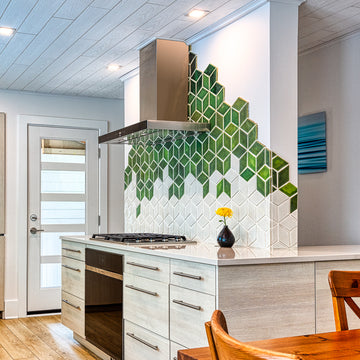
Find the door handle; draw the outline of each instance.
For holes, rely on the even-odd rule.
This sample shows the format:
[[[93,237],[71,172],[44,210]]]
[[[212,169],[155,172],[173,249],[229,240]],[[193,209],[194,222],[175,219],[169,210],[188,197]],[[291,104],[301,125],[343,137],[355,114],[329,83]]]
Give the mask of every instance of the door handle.
[[[32,234],[36,234],[37,232],[41,232],[45,231],[42,229],[38,229],[34,227],[33,227],[31,228],[30,229],[30,233]]]

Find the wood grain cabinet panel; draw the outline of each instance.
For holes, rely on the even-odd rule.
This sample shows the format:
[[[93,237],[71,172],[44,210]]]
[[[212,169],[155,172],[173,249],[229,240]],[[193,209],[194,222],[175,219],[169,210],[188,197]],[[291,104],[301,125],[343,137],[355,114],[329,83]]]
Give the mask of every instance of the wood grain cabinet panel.
[[[71,242],[63,240],[62,243],[62,256],[68,257],[74,259],[82,261],[85,261],[85,244],[73,242]]]
[[[131,274],[125,273],[123,285],[124,285],[124,299],[123,297],[124,305],[123,315],[125,319],[152,331],[166,338],[169,336],[169,305],[168,301],[169,297],[169,288],[168,284],[152,280]]]
[[[330,270],[360,271],[360,260],[345,260],[341,261],[333,261],[317,262],[315,263],[316,293],[316,333],[335,331],[335,324],[333,310],[331,293],[328,282],[328,274]],[[360,327],[360,321],[352,311],[346,306],[347,315],[348,317],[349,329],[356,329]],[[354,301],[360,305],[359,299],[354,298]]]
[[[181,350],[185,349],[185,347],[174,342],[170,342],[170,360],[177,360],[177,353],[180,349]]]
[[[276,264],[233,266],[219,268],[218,290],[219,296],[218,308],[223,311],[228,321],[229,331],[231,335],[243,341],[252,341],[273,338],[300,335],[315,332],[315,306],[314,273],[314,263],[287,263],[285,264]]]
[[[125,263],[124,272],[128,274],[132,274],[154,280],[169,283],[169,259],[167,258],[141,254],[136,254],[130,253],[125,256]]]
[[[205,330],[204,323],[210,319],[212,314],[215,309],[215,296],[198,292],[172,285],[170,285],[170,340],[189,348],[203,346],[207,346],[207,340]]]
[[[170,283],[178,286],[210,294],[215,295],[215,266],[186,261],[177,260],[171,259],[171,278]]]
[[[62,289],[68,293],[73,295],[81,299],[85,299],[85,262],[65,257],[62,257]]]
[[[62,323],[80,336],[85,337],[85,315],[84,300],[78,298],[62,290],[61,319]]]
[[[125,320],[124,325],[124,358],[127,360],[139,360],[143,359],[154,360],[169,360],[169,341],[166,339],[154,333],[134,324],[130,322]]]

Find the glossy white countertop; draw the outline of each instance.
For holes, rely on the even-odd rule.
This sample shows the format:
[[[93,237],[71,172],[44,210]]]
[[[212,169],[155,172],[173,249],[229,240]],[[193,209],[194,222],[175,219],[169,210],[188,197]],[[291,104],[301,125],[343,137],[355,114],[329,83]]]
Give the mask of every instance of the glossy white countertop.
[[[216,243],[210,244],[206,243],[188,244],[184,248],[174,249],[152,249],[153,246],[139,246],[125,245],[108,241],[90,240],[90,236],[61,236],[62,239],[101,247],[121,250],[165,257],[176,259],[191,261],[221,266],[279,263],[342,260],[360,259],[360,245],[309,246],[300,247],[294,250],[282,249],[277,249],[271,250],[240,247],[236,245],[229,249],[225,248],[220,248]]]

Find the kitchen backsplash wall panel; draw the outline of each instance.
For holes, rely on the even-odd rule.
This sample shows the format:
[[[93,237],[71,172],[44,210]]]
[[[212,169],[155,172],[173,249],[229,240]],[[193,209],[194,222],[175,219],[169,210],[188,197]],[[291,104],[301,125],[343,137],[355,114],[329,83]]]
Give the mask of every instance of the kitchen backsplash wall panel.
[[[290,165],[281,157],[269,149],[257,140],[257,124],[249,118],[249,103],[239,97],[232,106],[225,102],[225,89],[217,80],[218,70],[211,64],[202,72],[197,69],[196,56],[190,52],[189,71],[189,102],[188,107],[189,121],[211,123],[211,129],[209,133],[149,146],[145,143],[134,144],[128,154],[128,165],[125,170],[125,221],[126,231],[150,231],[185,235],[198,241],[215,242],[217,235],[221,228],[215,210],[219,207],[227,206],[233,209],[234,215],[229,224],[239,245],[264,248],[279,247],[297,247],[297,189],[289,180]]]

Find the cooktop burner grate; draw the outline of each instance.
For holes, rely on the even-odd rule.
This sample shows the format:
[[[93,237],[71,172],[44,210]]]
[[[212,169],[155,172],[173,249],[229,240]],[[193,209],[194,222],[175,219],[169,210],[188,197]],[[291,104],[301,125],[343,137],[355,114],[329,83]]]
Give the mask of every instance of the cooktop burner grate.
[[[119,242],[129,244],[135,244],[156,243],[179,243],[190,242],[185,236],[177,235],[159,234],[151,233],[118,233],[116,234],[93,234],[92,239],[97,240],[101,240]]]

